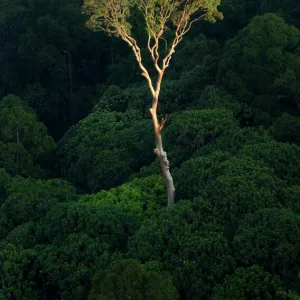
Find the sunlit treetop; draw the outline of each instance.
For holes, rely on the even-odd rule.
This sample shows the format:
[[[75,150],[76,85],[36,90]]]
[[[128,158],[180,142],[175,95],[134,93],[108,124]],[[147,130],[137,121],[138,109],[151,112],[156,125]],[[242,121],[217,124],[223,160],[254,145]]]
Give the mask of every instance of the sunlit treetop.
[[[213,22],[222,18],[222,14],[217,10],[220,0],[149,0],[86,0],[84,3],[84,9],[91,17],[88,25],[94,30],[99,31],[103,31],[116,36],[131,35],[131,26],[127,19],[130,15],[130,10],[136,6],[145,18],[147,33],[153,37],[162,34],[167,28],[169,22],[178,27],[180,32],[184,32],[188,30],[193,22],[203,18]]]
[[[87,25],[95,31],[104,31],[110,35],[122,38],[125,41],[132,47],[137,58],[140,56],[139,49],[136,42],[131,33],[131,25],[128,20],[131,14],[132,9],[137,8],[143,16],[145,21],[145,26],[148,36],[148,45],[153,61],[157,64],[159,60],[159,55],[158,51],[159,45],[159,40],[164,40],[164,33],[171,28],[173,29],[174,37],[168,48],[169,52],[165,57],[163,61],[162,69],[165,69],[168,65],[176,47],[183,37],[190,29],[193,23],[201,19],[205,19],[214,22],[218,19],[224,18],[217,8],[222,0],[127,0],[85,0],[84,5],[84,12],[90,16]]]

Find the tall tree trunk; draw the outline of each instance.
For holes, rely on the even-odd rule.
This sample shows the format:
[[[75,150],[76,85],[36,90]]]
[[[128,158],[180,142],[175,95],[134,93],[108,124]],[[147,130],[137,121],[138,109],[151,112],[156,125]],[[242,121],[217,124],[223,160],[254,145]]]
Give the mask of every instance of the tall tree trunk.
[[[173,179],[170,172],[169,162],[167,158],[167,153],[163,149],[161,133],[162,130],[167,118],[167,115],[162,119],[161,124],[158,122],[157,113],[158,100],[160,93],[161,85],[165,70],[168,66],[169,61],[171,57],[174,52],[173,48],[168,57],[164,59],[163,68],[158,67],[159,54],[157,53],[158,47],[158,39],[156,39],[156,43],[152,49],[148,41],[148,47],[152,55],[153,62],[156,69],[158,73],[158,76],[155,89],[148,71],[144,66],[142,62],[141,51],[137,44],[135,40],[129,36],[123,34],[122,38],[131,46],[133,51],[135,55],[140,68],[142,70],[142,74],[146,79],[153,98],[153,102],[150,111],[152,117],[156,142],[156,147],[154,151],[159,157],[160,161],[161,170],[166,182],[168,194],[168,207],[172,206],[174,203],[175,192],[175,188],[173,183]]]
[[[163,127],[166,120],[166,117],[162,119],[162,120],[161,124],[159,124],[157,116],[157,109],[158,99],[154,97],[152,107],[150,111],[152,118],[154,127],[154,131],[156,142],[156,147],[154,151],[160,159],[160,163],[162,174],[164,177],[167,185],[168,199],[168,205],[169,207],[173,205],[174,203],[175,189],[172,176],[170,172],[169,162],[167,158],[167,153],[163,150],[163,146],[161,134],[161,131]]]

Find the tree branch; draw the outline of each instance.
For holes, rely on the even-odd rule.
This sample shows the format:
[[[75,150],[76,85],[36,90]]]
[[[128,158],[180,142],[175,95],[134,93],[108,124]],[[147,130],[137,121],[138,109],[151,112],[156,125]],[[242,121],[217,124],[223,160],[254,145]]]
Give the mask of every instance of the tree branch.
[[[134,53],[139,66],[142,71],[142,76],[143,76],[147,79],[149,87],[153,97],[155,97],[156,93],[150,76],[148,71],[144,66],[142,62],[141,52],[139,47],[135,39],[126,34],[126,32],[120,32],[120,35],[123,40],[129,44],[129,45],[132,49]]]
[[[181,41],[182,40],[184,35],[191,29],[192,24],[201,19],[207,15],[207,12],[203,14],[199,17],[191,21],[189,21],[190,17],[190,15],[184,10],[179,21],[175,32],[175,36],[173,40],[172,45],[168,53],[163,60],[163,65],[162,69],[164,70],[168,67],[177,46]]]
[[[166,121],[167,121],[168,115],[167,113],[162,119],[159,130],[161,132],[163,128]]]

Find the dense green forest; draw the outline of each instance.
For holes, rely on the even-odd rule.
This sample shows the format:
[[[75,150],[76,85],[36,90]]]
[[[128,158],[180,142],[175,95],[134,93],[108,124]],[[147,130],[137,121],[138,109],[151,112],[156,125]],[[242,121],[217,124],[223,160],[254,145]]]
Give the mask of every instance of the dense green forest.
[[[195,23],[176,50],[162,84],[158,111],[159,119],[168,114],[162,135],[175,185],[175,204],[167,208],[167,190],[154,149],[153,125],[149,111],[152,100],[146,80],[142,76],[130,47],[120,39],[90,30],[86,25],[89,16],[82,13],[83,0],[0,0],[0,300],[130,300],[191,300],[300,299],[300,4],[298,0],[223,0],[218,8],[224,18],[213,23],[203,20]],[[143,20],[137,11],[132,11],[130,20],[137,37],[146,45]],[[141,50],[146,65],[153,71],[146,47]]]

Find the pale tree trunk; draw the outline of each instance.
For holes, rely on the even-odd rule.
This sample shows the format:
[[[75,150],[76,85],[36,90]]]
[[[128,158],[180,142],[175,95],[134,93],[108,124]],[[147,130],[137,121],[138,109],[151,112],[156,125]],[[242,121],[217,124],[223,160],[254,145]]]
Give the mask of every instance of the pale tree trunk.
[[[165,116],[162,120],[160,124],[157,117],[157,112],[158,100],[160,92],[161,85],[164,74],[170,60],[171,56],[174,51],[174,45],[171,50],[170,55],[165,58],[163,64],[163,69],[158,66],[159,55],[158,50],[158,39],[156,39],[156,42],[153,48],[151,48],[150,43],[151,38],[149,35],[148,47],[151,53],[154,65],[158,73],[158,78],[156,83],[156,87],[154,88],[151,78],[147,70],[142,63],[141,51],[136,42],[133,38],[125,34],[121,35],[124,41],[125,41],[131,46],[133,51],[135,55],[143,76],[147,79],[148,85],[151,92],[153,98],[153,102],[150,111],[152,118],[154,127],[154,131],[156,142],[156,147],[154,151],[160,159],[161,170],[166,182],[168,195],[168,205],[169,207],[173,205],[175,196],[175,190],[172,177],[170,171],[169,162],[167,158],[167,153],[163,149],[161,133],[162,130],[167,118]]]
[[[161,124],[159,124],[157,116],[157,109],[158,99],[154,97],[152,107],[150,111],[152,118],[154,127],[154,131],[156,142],[156,147],[154,151],[159,158],[160,159],[160,163],[162,174],[164,177],[166,182],[168,195],[168,205],[169,207],[173,205],[174,203],[175,189],[172,176],[170,172],[170,168],[168,159],[167,158],[167,153],[164,151],[163,146],[161,134],[161,131],[163,127],[166,120],[166,118],[163,118]]]

